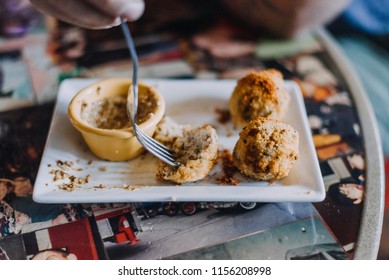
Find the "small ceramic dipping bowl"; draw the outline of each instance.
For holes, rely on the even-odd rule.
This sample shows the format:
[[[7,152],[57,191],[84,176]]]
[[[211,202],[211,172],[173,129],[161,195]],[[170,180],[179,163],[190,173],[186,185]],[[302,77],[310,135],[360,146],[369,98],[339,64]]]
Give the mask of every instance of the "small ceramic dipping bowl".
[[[143,148],[133,133],[126,109],[127,93],[132,81],[129,79],[111,78],[97,82],[83,89],[77,93],[70,103],[68,109],[68,114],[71,121],[75,128],[80,132],[91,152],[101,159],[112,161],[125,161],[135,158],[143,152]],[[163,96],[152,87],[139,82],[137,123],[142,130],[152,137],[157,125],[161,120],[165,112],[165,102]]]

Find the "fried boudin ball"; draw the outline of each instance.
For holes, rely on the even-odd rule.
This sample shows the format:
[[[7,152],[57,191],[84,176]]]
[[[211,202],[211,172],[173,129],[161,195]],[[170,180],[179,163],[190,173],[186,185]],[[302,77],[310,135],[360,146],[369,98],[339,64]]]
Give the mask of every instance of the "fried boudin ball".
[[[264,180],[271,181],[280,179],[287,176],[295,163],[299,156],[299,134],[294,128],[287,124],[278,120],[261,117],[251,121],[240,133],[239,138],[233,150],[233,158],[235,166],[245,175],[260,180]]]
[[[209,125],[205,125],[197,128],[192,129],[186,126],[177,126],[173,125],[172,130],[176,131],[175,133],[172,133],[166,128],[159,131],[160,132],[165,131],[166,135],[174,135],[171,141],[166,141],[167,139],[165,135],[165,143],[169,143],[171,148],[174,152],[178,162],[182,165],[178,167],[173,167],[161,161],[159,167],[157,177],[180,184],[198,181],[207,176],[217,160],[219,147],[218,138],[215,129]],[[177,132],[177,128],[182,129],[182,133],[177,133]],[[157,138],[162,138],[160,134]]]
[[[280,119],[286,111],[290,100],[289,94],[284,87],[284,82],[282,73],[274,69],[269,69],[256,72],[252,72],[239,80],[229,100],[229,107],[232,118],[235,125],[243,127],[249,123],[250,121],[259,117],[269,117],[275,119]]]

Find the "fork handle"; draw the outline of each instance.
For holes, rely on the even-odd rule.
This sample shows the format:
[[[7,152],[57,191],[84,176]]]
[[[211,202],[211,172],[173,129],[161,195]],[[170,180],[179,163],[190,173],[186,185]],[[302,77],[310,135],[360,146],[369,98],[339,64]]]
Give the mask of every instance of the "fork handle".
[[[125,37],[128,48],[130,52],[131,59],[133,64],[133,75],[132,79],[133,97],[133,102],[131,110],[132,114],[131,118],[133,123],[136,124],[137,111],[138,103],[138,60],[135,45],[133,40],[131,34],[130,30],[125,20],[122,20],[121,25],[122,30]]]

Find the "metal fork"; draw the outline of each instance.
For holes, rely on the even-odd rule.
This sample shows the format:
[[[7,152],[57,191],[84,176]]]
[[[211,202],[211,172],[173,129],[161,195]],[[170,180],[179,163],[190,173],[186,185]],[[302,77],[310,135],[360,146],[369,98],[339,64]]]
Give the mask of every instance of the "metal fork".
[[[177,167],[181,164],[176,161],[176,160],[173,154],[173,151],[145,133],[140,129],[136,122],[138,102],[138,61],[135,47],[130,31],[126,22],[122,20],[121,26],[131,57],[133,65],[133,73],[132,84],[129,89],[127,97],[127,113],[130,119],[135,135],[142,146],[148,151],[155,156],[168,164]]]

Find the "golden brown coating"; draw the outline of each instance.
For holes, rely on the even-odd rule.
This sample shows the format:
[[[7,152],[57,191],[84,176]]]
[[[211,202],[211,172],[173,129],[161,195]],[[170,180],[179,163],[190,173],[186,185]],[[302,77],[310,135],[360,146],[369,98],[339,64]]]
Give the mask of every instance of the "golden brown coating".
[[[157,177],[180,184],[185,183],[194,182],[202,179],[206,176],[217,161],[219,144],[218,143],[218,138],[215,129],[209,125],[206,125],[193,129],[186,127],[183,128],[182,135],[175,133],[172,141],[165,141],[165,143],[170,143],[172,149],[181,165],[177,168],[169,165],[161,161],[159,167]]]
[[[274,69],[269,69],[256,72],[252,72],[239,80],[229,100],[229,108],[234,124],[242,127],[248,124],[248,122],[258,117],[269,117],[275,119],[280,119],[286,111],[290,100],[289,94],[284,87],[284,82],[282,73]]]
[[[245,175],[260,180],[267,180],[271,181],[280,179],[284,177],[288,176],[289,172],[294,165],[299,156],[299,134],[294,128],[287,124],[277,120],[260,117],[250,122],[240,133],[240,137],[235,146],[233,152],[233,158],[235,166]]]

